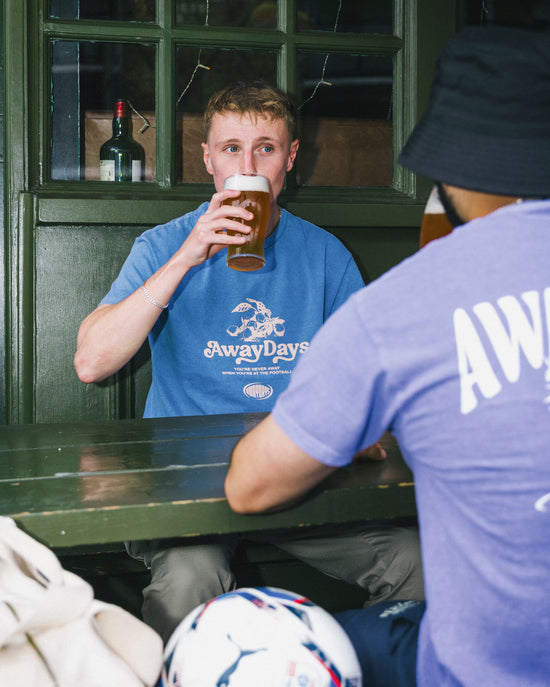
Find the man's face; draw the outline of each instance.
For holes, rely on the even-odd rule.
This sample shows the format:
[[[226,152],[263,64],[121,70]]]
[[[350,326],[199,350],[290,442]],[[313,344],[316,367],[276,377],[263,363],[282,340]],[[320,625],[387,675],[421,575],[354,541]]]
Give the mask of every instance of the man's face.
[[[286,173],[292,168],[298,147],[298,140],[291,141],[285,121],[281,119],[270,120],[261,116],[254,118],[247,114],[226,113],[214,115],[207,142],[202,144],[204,161],[207,171],[211,174],[217,191],[223,190],[224,181],[228,176],[238,173],[257,173],[266,177],[270,182],[272,202],[276,201],[283,187]]]

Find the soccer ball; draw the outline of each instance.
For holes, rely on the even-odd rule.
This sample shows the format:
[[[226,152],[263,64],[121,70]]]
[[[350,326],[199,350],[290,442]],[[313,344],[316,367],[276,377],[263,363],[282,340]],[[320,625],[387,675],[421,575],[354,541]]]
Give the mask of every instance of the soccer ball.
[[[167,644],[159,687],[362,687],[361,671],[354,649],[345,632],[330,614],[304,597],[291,592],[271,587],[242,588],[219,596],[195,609],[178,625]]]

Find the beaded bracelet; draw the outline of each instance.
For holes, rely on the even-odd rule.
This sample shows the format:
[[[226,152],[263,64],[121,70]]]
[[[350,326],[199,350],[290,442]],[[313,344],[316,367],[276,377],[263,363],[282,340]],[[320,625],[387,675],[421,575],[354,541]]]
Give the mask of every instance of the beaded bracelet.
[[[141,287],[148,301],[158,308],[161,309],[165,309],[169,306],[167,305],[163,305],[157,302],[150,294],[147,290],[144,283],[142,287]]]

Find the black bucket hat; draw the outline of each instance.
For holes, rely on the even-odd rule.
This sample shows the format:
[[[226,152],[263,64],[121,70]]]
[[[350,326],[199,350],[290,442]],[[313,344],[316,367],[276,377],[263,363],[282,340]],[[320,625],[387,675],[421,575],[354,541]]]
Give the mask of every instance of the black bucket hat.
[[[550,197],[550,32],[494,26],[464,28],[450,40],[438,59],[427,109],[402,151],[398,160],[401,165],[432,180],[472,190],[501,195],[528,197]]]

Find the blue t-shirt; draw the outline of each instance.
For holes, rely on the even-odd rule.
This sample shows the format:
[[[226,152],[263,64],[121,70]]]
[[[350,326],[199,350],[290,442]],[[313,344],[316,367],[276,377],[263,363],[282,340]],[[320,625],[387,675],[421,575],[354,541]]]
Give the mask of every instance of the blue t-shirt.
[[[417,676],[419,687],[471,686],[540,687],[550,682],[550,200],[508,206],[460,227],[447,237],[435,241],[353,296],[321,329],[274,408],[274,419],[288,436],[306,452],[327,465],[347,465],[356,451],[375,442],[386,429],[393,432],[415,477],[427,602],[419,636]]]
[[[221,251],[186,275],[177,288],[166,311],[161,314],[149,336],[152,359],[152,383],[146,403],[144,417],[158,417],[225,413],[270,411],[279,393],[287,386],[291,372],[321,325],[351,294],[361,288],[364,283],[352,256],[338,239],[322,229],[283,210],[278,227],[265,241],[266,265],[259,271],[246,273],[232,270],[226,266],[226,250]],[[137,239],[120,273],[102,303],[116,304],[132,293],[178,250],[208,206],[205,202],[195,211],[145,232]]]

